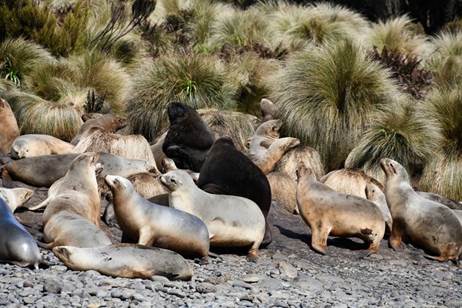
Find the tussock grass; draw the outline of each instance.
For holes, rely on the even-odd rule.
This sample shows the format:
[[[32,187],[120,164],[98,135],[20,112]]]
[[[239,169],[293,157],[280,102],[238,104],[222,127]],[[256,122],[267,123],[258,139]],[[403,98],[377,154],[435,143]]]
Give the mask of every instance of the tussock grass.
[[[420,56],[424,55],[428,48],[425,36],[418,31],[416,24],[414,24],[410,18],[406,16],[400,16],[383,22],[379,22],[373,25],[369,37],[369,42],[381,52],[385,49],[389,51],[396,52],[409,55]]]
[[[377,115],[371,125],[365,132],[357,145],[348,156],[345,163],[345,168],[362,169],[369,175],[379,180],[383,183],[384,175],[380,167],[380,159],[385,158],[390,158],[400,162],[406,168],[410,174],[414,174],[420,171],[427,161],[438,154],[441,137],[438,124],[432,119],[427,117],[413,100],[405,99],[407,100],[386,113],[381,113]]]
[[[230,90],[226,85],[225,77],[215,58],[194,53],[190,54],[178,53],[160,57],[147,66],[144,64],[134,79],[134,96],[127,108],[128,120],[134,132],[143,134],[148,140],[152,140],[167,126],[167,117],[166,110],[169,103],[173,101],[180,101],[195,108],[215,107],[222,108],[232,103]]]
[[[434,89],[429,95],[425,103],[428,118],[432,118],[436,120],[440,127],[443,139],[440,145],[440,155],[432,157],[425,169],[421,179],[420,184],[422,190],[434,192],[455,200],[462,200],[462,101],[462,86],[460,85],[451,89],[444,88]]]
[[[389,77],[389,73],[378,64],[370,60],[361,49],[351,42],[333,42],[321,47],[297,54],[287,61],[287,66],[275,76],[273,98],[280,110],[280,115],[285,124],[285,134],[299,139],[319,151],[328,170],[341,168],[345,159],[364,132],[367,126],[371,124],[372,118],[377,112],[385,112],[394,106],[400,95],[395,84]]]

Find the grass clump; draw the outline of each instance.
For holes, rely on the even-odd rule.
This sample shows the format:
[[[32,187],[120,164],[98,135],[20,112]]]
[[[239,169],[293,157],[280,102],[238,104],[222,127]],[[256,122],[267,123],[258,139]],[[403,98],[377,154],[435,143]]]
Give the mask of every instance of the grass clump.
[[[427,111],[427,118],[434,119],[438,123],[443,137],[439,147],[439,155],[433,156],[425,168],[420,183],[420,187],[422,190],[434,192],[455,200],[462,200],[462,95],[462,88],[460,85],[451,89],[443,88],[436,88],[429,95],[425,103],[425,107]]]
[[[171,55],[161,56],[148,66],[144,65],[134,79],[134,96],[127,108],[128,119],[132,129],[137,133],[141,133],[151,141],[167,126],[167,117],[166,110],[169,103],[173,101],[180,101],[194,108],[201,108],[212,107],[223,108],[231,103],[231,93],[226,84],[226,79],[215,58],[194,53],[178,53]]]
[[[364,132],[367,126],[371,124],[372,118],[377,112],[385,112],[394,106],[399,94],[396,85],[389,77],[389,73],[378,64],[371,60],[359,47],[348,41],[342,42],[332,42],[324,46],[308,51],[296,54],[288,60],[286,68],[280,71],[275,77],[273,98],[280,110],[280,115],[285,124],[285,134],[299,139],[319,151],[326,167],[330,170],[341,168],[345,159]]]

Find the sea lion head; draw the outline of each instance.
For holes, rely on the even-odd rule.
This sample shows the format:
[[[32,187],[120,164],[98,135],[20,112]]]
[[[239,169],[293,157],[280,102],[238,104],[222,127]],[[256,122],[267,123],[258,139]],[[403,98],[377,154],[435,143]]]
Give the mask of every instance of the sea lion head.
[[[384,158],[380,160],[380,165],[386,176],[387,180],[397,179],[401,181],[404,181],[409,182],[409,178],[408,174],[406,170],[402,165],[395,161],[391,159],[387,158]]]
[[[174,191],[184,186],[194,185],[193,179],[191,177],[186,171],[182,170],[174,170],[168,172],[162,176],[161,177],[161,183],[171,191]]]
[[[0,198],[4,199],[4,200],[9,206],[13,213],[14,212],[16,208],[23,206],[32,196],[34,192],[33,190],[26,188],[15,188],[11,189],[5,188],[0,187]]]
[[[60,259],[63,263],[72,268],[76,269],[76,261],[75,263],[76,257],[76,253],[79,248],[78,247],[66,246],[57,246],[52,249],[52,250],[55,256]]]
[[[178,169],[175,163],[172,159],[168,158],[164,158],[162,161],[162,168],[167,172],[171,171],[176,170]]]
[[[304,163],[300,162],[297,166],[296,172],[297,180],[298,181],[303,177],[307,176],[308,177],[315,177],[313,170],[309,167],[307,167]]]
[[[105,181],[109,186],[113,192],[118,192],[130,190],[129,191],[133,190],[131,182],[127,179],[123,177],[119,176],[112,175],[108,175],[105,177]]]
[[[30,144],[23,140],[18,140],[14,141],[11,147],[11,153],[10,151],[11,158],[15,159],[19,159],[23,158],[27,156],[29,152],[31,152]]]
[[[179,122],[180,122],[188,117],[192,108],[182,103],[178,102],[173,102],[168,105],[167,111],[170,123],[173,124]]]
[[[276,139],[279,138],[279,131],[282,125],[282,121],[280,120],[270,120],[261,124],[257,129],[255,133],[255,134],[260,136],[264,136]]]
[[[224,136],[217,139],[216,140],[214,144],[219,145],[223,145],[235,147],[234,143],[231,137],[227,136]]]

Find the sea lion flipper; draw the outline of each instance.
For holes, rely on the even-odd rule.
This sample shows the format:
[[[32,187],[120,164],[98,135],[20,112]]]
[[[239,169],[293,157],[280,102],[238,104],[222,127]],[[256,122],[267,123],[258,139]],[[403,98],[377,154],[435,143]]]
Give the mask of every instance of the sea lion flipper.
[[[34,211],[47,206],[50,200],[48,198],[46,199],[42,202],[39,204],[35,206],[29,207],[29,210]]]

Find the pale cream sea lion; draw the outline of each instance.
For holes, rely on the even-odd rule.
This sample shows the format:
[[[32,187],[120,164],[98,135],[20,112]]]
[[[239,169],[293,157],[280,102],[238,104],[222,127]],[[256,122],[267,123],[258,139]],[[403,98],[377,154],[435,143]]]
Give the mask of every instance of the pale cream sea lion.
[[[11,158],[18,159],[39,156],[47,155],[51,155],[70,154],[74,153],[74,145],[67,142],[61,140],[52,136],[39,134],[29,134],[17,137],[14,141],[11,147]]]
[[[256,203],[248,199],[236,196],[210,194],[198,188],[188,173],[182,170],[175,170],[167,173],[161,177],[161,181],[171,192],[169,198],[169,203],[171,207],[187,212],[202,219],[207,226],[210,234],[210,242],[211,246],[231,247],[250,247],[249,252],[249,257],[254,259],[257,255],[258,249],[264,237],[265,231],[265,218],[262,212]]]
[[[14,114],[8,102],[1,98],[0,99],[0,124],[1,122],[0,129],[0,155],[5,155],[10,152],[11,146],[13,142],[20,134],[19,128]]]
[[[173,280],[190,280],[192,276],[192,268],[182,256],[172,251],[159,248],[125,244],[118,244],[96,248],[82,248],[67,246],[54,247],[53,253],[68,267],[74,270],[81,271],[94,270],[106,275],[117,277],[150,279],[156,275],[161,275]]]
[[[0,198],[4,200],[8,205],[13,213],[18,208],[24,205],[32,196],[34,192],[33,190],[26,188],[11,188],[13,189],[8,188],[0,187]]]

